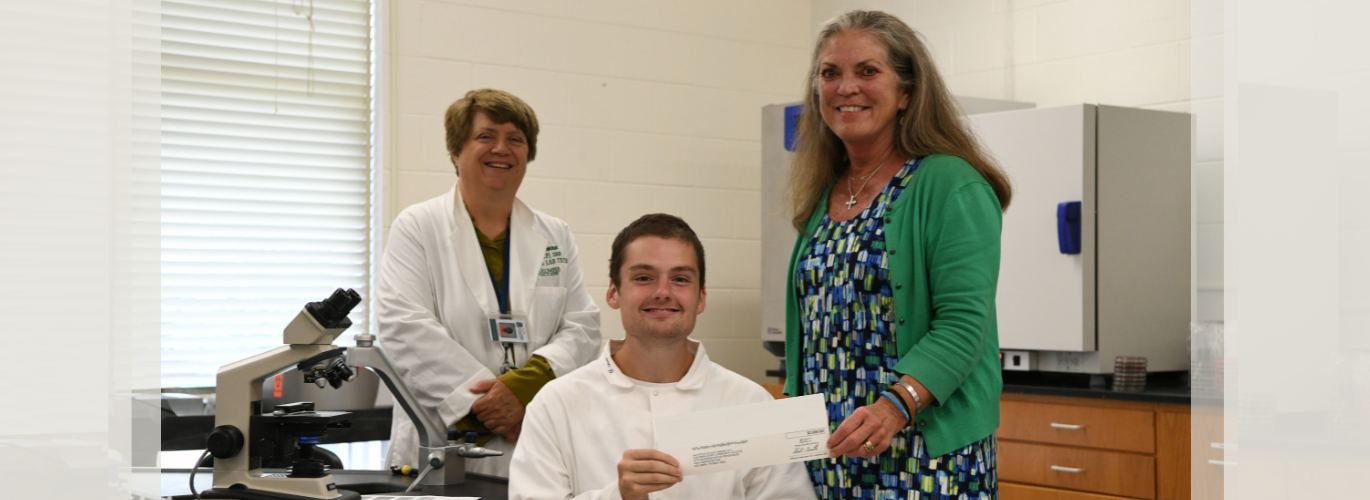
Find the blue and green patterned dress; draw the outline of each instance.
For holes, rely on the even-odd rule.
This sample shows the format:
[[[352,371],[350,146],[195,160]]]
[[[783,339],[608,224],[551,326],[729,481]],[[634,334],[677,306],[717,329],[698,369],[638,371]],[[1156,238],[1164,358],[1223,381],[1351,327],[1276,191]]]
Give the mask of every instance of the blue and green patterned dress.
[[[859,406],[871,404],[901,376],[893,370],[898,361],[893,306],[884,235],[884,211],[908,186],[921,158],[906,163],[869,206],[853,219],[839,222],[825,216],[812,237],[807,254],[801,256],[795,281],[802,311],[803,393],[825,394],[832,431]],[[886,452],[869,460],[844,457],[806,462],[819,499],[906,499],[933,500],[992,499],[997,497],[994,459],[996,443],[994,435],[943,456],[929,458],[918,427],[898,432]]]

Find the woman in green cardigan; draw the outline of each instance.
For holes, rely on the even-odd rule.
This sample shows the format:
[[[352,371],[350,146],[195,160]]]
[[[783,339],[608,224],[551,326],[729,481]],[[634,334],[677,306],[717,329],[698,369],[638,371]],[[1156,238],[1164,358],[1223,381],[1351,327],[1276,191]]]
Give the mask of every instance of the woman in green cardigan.
[[[995,310],[1002,211],[1012,195],[1008,180],[971,134],[918,35],[899,19],[882,12],[850,11],[831,21],[820,33],[812,59],[789,190],[798,238],[791,259],[787,304],[787,395],[825,394],[830,419],[836,426],[828,443],[832,458],[807,463],[820,499],[996,498],[995,439],[1001,383]]]

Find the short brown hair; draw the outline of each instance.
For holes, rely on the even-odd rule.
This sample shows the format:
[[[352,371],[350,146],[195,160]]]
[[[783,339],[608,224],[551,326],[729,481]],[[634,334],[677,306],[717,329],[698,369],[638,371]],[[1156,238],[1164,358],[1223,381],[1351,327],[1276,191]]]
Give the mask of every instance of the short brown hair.
[[[446,145],[449,154],[456,155],[469,136],[476,111],[483,111],[490,119],[499,124],[512,122],[526,137],[528,148],[528,162],[535,159],[539,125],[534,111],[525,101],[505,91],[493,89],[480,89],[467,92],[463,97],[450,105],[445,114]]]
[[[616,237],[612,245],[611,256],[609,264],[611,281],[615,287],[620,286],[620,272],[624,262],[624,254],[628,245],[639,238],[651,236],[682,241],[691,245],[696,252],[700,287],[704,288],[705,278],[705,254],[703,246],[696,234],[684,220],[674,215],[656,213],[642,216],[622,230]]]

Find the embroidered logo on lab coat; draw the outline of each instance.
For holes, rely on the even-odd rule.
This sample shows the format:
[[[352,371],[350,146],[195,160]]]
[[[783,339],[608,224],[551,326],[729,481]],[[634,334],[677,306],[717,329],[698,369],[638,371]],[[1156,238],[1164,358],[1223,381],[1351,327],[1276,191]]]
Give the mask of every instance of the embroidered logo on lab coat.
[[[552,277],[559,276],[563,266],[569,260],[565,258],[557,245],[547,247],[545,253],[539,273],[539,277]]]

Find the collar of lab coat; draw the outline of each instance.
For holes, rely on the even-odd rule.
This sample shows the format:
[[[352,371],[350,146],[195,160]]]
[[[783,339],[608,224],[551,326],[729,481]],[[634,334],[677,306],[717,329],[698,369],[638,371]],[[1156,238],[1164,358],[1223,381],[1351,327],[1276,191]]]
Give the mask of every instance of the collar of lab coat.
[[[676,389],[688,391],[703,388],[711,364],[702,343],[691,339],[685,339],[688,343],[687,349],[694,354],[694,358],[689,369],[683,378],[675,384]],[[605,343],[602,352],[602,360],[600,369],[610,383],[617,387],[628,389],[636,386],[634,380],[624,374],[614,361],[612,355],[622,347],[624,341],[615,339]]]
[[[528,206],[516,198],[513,205],[508,231],[509,259],[513,262],[504,262],[508,269],[511,313],[528,315],[541,261],[546,252],[547,240],[535,231],[535,215]],[[450,239],[457,254],[458,266],[467,287],[487,314],[499,314],[499,302],[483,256],[471,217],[464,204],[458,187],[455,183],[449,194],[453,201],[453,207]]]

